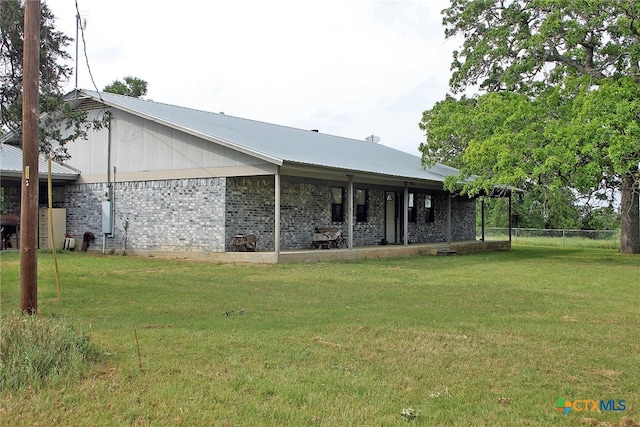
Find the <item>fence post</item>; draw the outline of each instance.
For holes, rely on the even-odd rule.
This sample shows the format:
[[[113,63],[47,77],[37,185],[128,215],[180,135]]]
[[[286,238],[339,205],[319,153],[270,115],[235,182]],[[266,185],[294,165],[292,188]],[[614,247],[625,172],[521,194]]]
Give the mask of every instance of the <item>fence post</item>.
[[[562,246],[565,247],[565,231],[566,230],[562,229]]]

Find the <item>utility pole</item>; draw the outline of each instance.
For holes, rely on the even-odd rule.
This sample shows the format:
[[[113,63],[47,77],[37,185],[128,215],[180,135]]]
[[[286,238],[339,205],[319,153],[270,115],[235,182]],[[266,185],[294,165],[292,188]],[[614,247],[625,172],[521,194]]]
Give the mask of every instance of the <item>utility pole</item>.
[[[39,157],[39,65],[40,43],[40,0],[26,0],[24,8],[24,41],[23,64],[23,98],[22,123],[23,176],[21,190],[20,252],[21,304],[21,311],[26,314],[33,315],[37,314],[37,237],[38,221]]]

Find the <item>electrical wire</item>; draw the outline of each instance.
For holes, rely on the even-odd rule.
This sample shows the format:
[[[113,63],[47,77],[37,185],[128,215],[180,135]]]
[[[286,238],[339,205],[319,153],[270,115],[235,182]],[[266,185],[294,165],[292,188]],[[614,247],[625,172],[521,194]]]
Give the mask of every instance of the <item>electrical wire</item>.
[[[87,52],[85,36],[84,31],[84,26],[80,23],[76,21],[76,25],[80,25],[80,31],[82,36],[83,46],[83,50],[87,67],[91,81],[101,101],[104,102],[101,96],[100,91],[97,86],[93,77],[91,69]],[[75,5],[78,18],[80,15],[78,4],[78,0],[75,0]],[[76,74],[78,71],[76,69]]]

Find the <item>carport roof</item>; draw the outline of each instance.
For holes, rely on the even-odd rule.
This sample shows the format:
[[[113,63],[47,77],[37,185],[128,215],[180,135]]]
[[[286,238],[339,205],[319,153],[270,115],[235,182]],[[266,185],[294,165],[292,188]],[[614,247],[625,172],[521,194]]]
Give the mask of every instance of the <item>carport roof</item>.
[[[2,179],[11,178],[22,178],[23,154],[21,148],[3,143],[0,146],[0,173]],[[79,175],[79,171],[52,161],[52,179],[58,181],[75,181]],[[46,158],[41,154],[39,157],[39,179],[46,179],[48,167]]]
[[[109,93],[81,90],[76,97],[75,91],[67,95],[70,102],[78,104],[91,101],[100,103],[199,137],[256,157],[277,165],[322,167],[348,171],[369,173],[409,180],[423,180],[441,183],[447,176],[459,174],[456,169],[440,164],[427,169],[423,168],[420,157],[380,144],[371,143],[364,141],[236,117],[220,113],[214,113]]]

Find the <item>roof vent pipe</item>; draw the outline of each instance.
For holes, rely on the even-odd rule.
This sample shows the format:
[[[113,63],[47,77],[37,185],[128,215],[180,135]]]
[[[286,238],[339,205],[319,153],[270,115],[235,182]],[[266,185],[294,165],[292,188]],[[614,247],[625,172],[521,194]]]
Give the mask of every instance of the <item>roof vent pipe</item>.
[[[377,144],[380,140],[381,139],[379,136],[373,135],[369,135],[371,136],[367,136],[365,139],[366,142]]]

